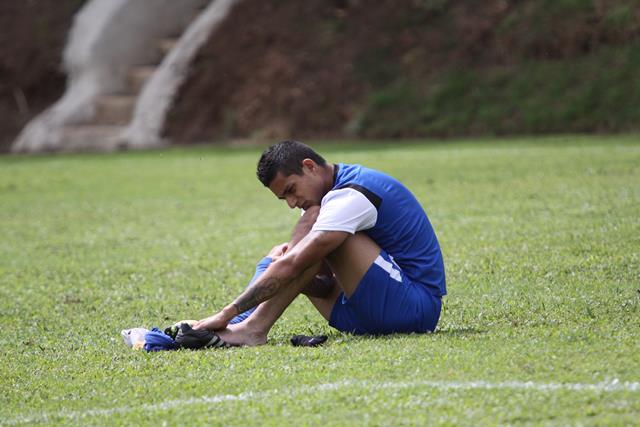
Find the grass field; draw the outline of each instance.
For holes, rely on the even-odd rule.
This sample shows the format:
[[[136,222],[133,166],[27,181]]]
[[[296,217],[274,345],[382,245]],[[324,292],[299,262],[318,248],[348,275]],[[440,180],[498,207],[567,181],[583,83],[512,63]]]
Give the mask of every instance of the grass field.
[[[360,163],[388,172],[405,182],[423,204],[438,234],[445,258],[449,291],[437,334],[357,338],[332,331],[304,298],[298,299],[273,329],[267,346],[226,350],[182,351],[149,354],[125,348],[118,331],[137,326],[163,326],[182,318],[202,318],[231,300],[251,277],[255,263],[273,244],[285,241],[298,215],[260,186],[254,171],[260,148],[226,149],[197,148],[105,155],[0,158],[0,424],[44,423],[176,425],[349,424],[557,424],[637,424],[640,416],[640,145],[637,137],[574,137],[420,144],[335,145],[315,146],[331,161]],[[291,335],[329,333],[327,346],[314,349],[294,348],[287,342]]]

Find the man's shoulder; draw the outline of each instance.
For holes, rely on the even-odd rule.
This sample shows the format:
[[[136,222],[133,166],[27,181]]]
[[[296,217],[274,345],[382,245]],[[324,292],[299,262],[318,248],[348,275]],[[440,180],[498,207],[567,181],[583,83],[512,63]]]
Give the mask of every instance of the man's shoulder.
[[[336,166],[338,166],[338,170],[336,182],[334,188],[337,188],[350,183],[361,183],[372,179],[383,180],[387,179],[394,180],[394,178],[383,172],[358,164],[347,164],[341,163]]]

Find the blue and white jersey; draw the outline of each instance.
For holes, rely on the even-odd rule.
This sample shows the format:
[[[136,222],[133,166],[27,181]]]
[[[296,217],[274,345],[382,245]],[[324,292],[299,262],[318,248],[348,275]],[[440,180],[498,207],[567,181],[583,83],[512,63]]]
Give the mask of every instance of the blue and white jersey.
[[[325,231],[342,231],[353,233],[363,231],[383,249],[387,252],[411,281],[425,285],[435,297],[446,295],[445,271],[442,255],[437,238],[425,212],[413,194],[399,181],[383,173],[359,165],[337,164],[335,168],[333,188],[322,199],[320,212],[312,230]]]

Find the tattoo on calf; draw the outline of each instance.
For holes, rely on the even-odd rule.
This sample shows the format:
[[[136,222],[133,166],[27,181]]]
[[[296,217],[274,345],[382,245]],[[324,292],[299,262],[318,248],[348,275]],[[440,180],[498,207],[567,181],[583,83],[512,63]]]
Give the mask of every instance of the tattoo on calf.
[[[272,277],[267,279],[263,282],[258,281],[248,288],[232,303],[237,309],[240,314],[254,307],[267,300],[277,293],[278,289],[287,281],[276,277]]]

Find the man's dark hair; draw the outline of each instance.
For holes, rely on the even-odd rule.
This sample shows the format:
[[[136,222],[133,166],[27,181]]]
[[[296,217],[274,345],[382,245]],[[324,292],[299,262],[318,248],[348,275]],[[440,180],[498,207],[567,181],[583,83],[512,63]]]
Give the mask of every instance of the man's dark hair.
[[[307,158],[311,159],[320,166],[326,166],[326,160],[308,146],[299,142],[291,140],[286,140],[273,145],[266,149],[262,154],[257,166],[257,176],[264,186],[268,187],[279,171],[286,177],[293,174],[302,175],[302,161]]]

